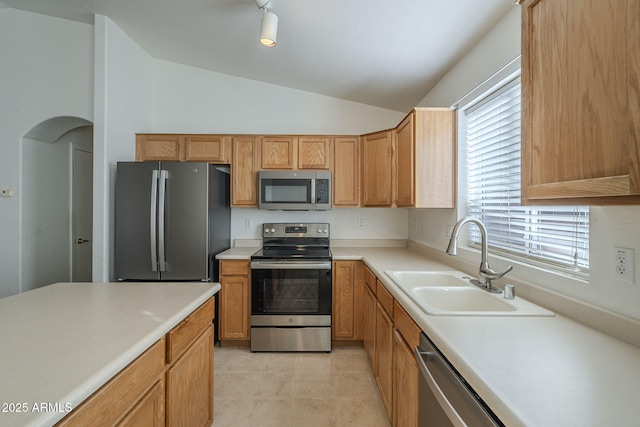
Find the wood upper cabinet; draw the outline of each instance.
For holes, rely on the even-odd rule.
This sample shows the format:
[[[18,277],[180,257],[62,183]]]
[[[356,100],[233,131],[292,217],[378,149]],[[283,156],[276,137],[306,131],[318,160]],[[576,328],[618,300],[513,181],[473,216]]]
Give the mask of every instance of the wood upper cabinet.
[[[333,174],[332,178],[333,188],[333,206],[338,207],[357,207],[360,203],[360,176],[359,172],[360,168],[359,137],[339,137],[334,139],[332,156],[333,160]]]
[[[397,147],[396,154],[395,204],[399,207],[438,208],[455,208],[456,158],[456,128],[455,111],[447,108],[415,108],[396,128]]]
[[[185,157],[185,161],[199,161],[220,164],[229,164],[231,160],[231,137],[219,135],[185,135],[183,138],[184,143]]]
[[[394,163],[393,159],[394,143],[394,131],[389,130],[363,135],[361,140],[362,172],[362,206],[377,207],[391,206],[393,202],[393,189]]]
[[[295,138],[291,137],[285,137],[270,136],[261,138],[261,155],[262,159],[261,166],[262,169],[294,169],[295,152],[294,148],[295,142]]]
[[[527,0],[522,7],[522,192],[523,204],[640,204],[640,54],[640,24],[640,1],[607,1]]]
[[[261,138],[261,154],[262,158],[261,165],[261,169],[291,169],[295,170],[314,169],[330,169],[331,137],[317,137],[311,136],[307,137],[279,136],[265,136]]]
[[[184,158],[182,138],[181,135],[173,134],[136,134],[136,161],[182,161]]]
[[[297,165],[297,169],[330,169],[331,138],[327,137],[299,137],[297,140],[297,152],[298,150]]]
[[[363,340],[363,306],[362,302],[364,281],[363,282],[361,263],[358,261],[334,261],[332,271],[333,277],[332,284],[333,301],[332,314],[332,339],[337,340]]]
[[[220,260],[220,277],[221,289],[219,293],[219,299],[220,303],[219,312],[219,336],[220,340],[248,340],[250,337],[250,268],[249,261],[245,260]]]
[[[234,137],[232,141],[231,184],[231,207],[257,207],[258,203],[257,180],[257,175],[259,168],[259,158],[260,158],[257,141],[255,137]]]

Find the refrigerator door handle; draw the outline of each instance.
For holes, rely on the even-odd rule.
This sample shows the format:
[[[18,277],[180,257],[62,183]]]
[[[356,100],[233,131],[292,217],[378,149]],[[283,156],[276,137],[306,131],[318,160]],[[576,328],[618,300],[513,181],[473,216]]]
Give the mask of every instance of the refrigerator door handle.
[[[158,263],[157,252],[157,203],[158,177],[159,175],[158,170],[153,170],[152,175],[151,190],[150,223],[150,231],[151,267],[152,271],[156,272]]]
[[[158,190],[159,197],[158,204],[159,208],[158,217],[158,254],[159,268],[160,272],[166,271],[165,244],[165,220],[166,202],[165,204],[166,196],[166,184],[168,176],[168,170],[160,170],[159,191]]]

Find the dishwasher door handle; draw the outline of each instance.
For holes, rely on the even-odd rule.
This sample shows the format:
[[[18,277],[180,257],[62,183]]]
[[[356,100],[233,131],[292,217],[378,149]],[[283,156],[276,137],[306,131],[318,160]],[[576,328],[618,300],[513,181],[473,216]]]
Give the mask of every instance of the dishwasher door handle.
[[[467,425],[458,413],[438,384],[429,370],[427,364],[427,359],[431,358],[440,363],[445,363],[436,352],[426,351],[421,347],[417,346],[414,350],[420,371],[427,384],[440,406],[454,426],[459,427],[467,427]],[[460,381],[455,377],[450,380]]]

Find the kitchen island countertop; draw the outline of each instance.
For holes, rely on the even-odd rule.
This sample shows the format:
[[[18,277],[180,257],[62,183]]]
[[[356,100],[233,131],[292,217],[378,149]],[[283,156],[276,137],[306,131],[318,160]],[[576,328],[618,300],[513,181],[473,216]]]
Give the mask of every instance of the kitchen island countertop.
[[[51,426],[64,417],[69,410],[76,407],[220,289],[219,283],[190,283],[121,282],[117,283],[58,283],[31,291],[0,299],[0,406],[0,426]]]

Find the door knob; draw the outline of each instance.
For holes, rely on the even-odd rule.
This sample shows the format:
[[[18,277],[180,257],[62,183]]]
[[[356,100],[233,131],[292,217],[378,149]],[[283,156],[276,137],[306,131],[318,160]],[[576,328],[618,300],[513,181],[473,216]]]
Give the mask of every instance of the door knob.
[[[84,243],[89,242],[89,240],[80,238],[79,237],[76,241],[77,244],[81,244]]]

